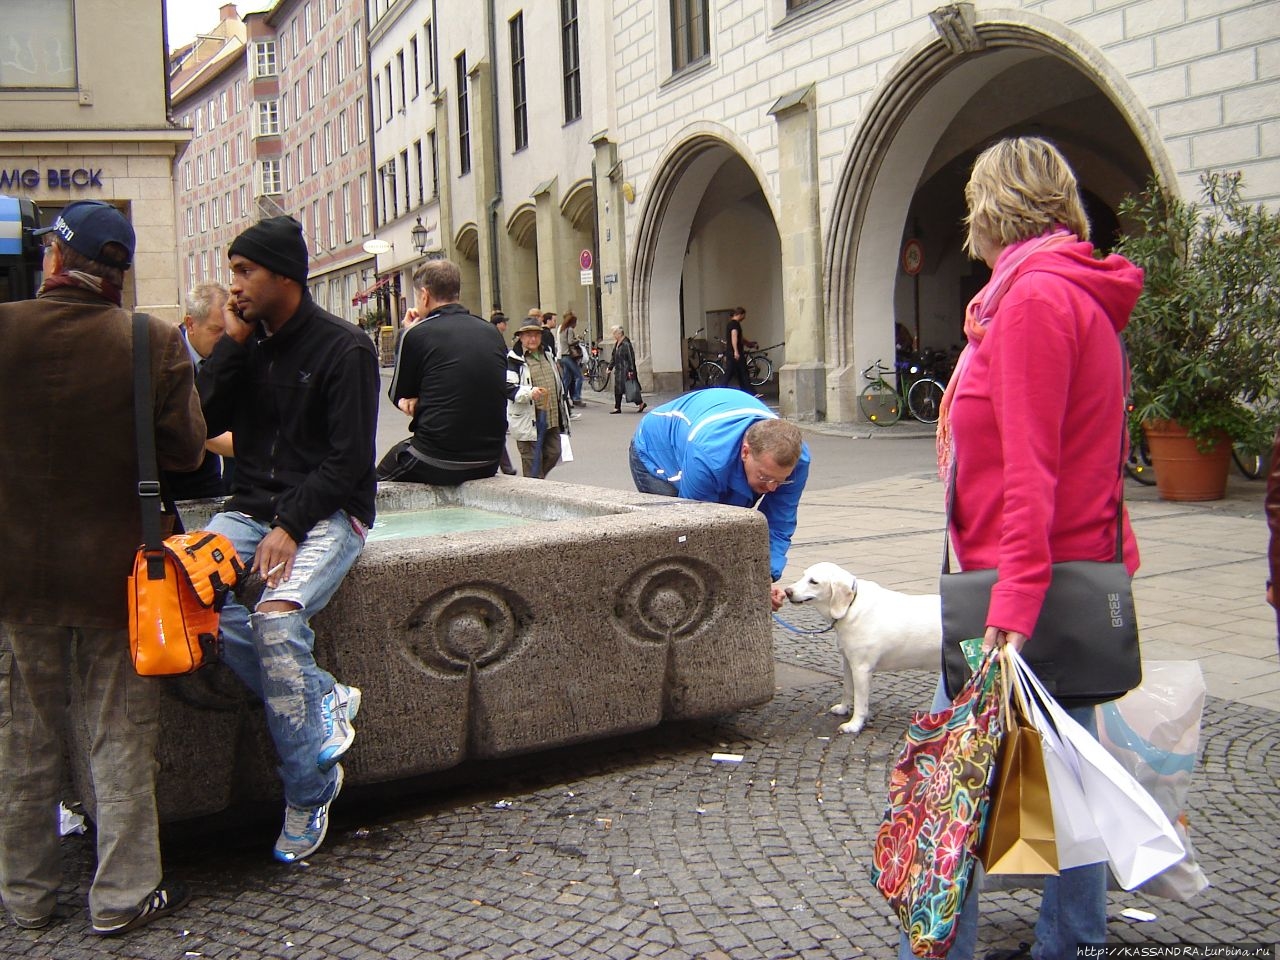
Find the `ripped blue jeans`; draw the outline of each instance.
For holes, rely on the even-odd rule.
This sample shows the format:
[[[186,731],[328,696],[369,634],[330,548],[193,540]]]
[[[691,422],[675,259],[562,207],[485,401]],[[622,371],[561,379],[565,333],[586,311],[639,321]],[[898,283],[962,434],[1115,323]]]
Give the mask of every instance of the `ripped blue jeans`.
[[[316,524],[298,547],[290,580],[264,592],[258,604],[274,600],[298,604],[297,611],[253,614],[231,596],[222,610],[223,660],[264,704],[267,722],[280,759],[279,771],[288,805],[299,808],[316,807],[333,797],[337,771],[320,772],[316,760],[325,738],[320,701],[334,687],[334,678],[316,663],[311,618],[324,608],[363,549],[365,530],[343,510]],[[246,566],[251,564],[259,542],[270,532],[270,524],[237,512],[217,513],[206,528],[229,537]]]

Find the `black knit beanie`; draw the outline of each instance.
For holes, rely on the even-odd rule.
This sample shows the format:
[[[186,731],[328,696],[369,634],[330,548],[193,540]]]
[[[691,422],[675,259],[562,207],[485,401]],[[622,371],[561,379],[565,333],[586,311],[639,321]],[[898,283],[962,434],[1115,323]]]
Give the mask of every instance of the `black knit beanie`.
[[[294,280],[305,288],[308,277],[308,253],[301,224],[290,216],[279,216],[260,221],[242,232],[231,244],[228,251],[228,257],[238,254],[278,274]]]

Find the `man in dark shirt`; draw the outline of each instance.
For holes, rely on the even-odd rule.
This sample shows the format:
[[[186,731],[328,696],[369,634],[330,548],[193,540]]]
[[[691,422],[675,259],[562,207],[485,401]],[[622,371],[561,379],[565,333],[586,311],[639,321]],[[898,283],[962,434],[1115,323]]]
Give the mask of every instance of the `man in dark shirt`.
[[[273,853],[278,860],[293,864],[315,852],[325,840],[330,806],[344,785],[340,758],[355,740],[353,722],[361,702],[360,689],[339,682],[315,661],[311,620],[328,602],[362,550],[375,510],[374,456],[379,380],[377,352],[361,329],[319,308],[308,292],[308,254],[300,223],[285,215],[260,221],[237,236],[228,250],[232,279],[225,333],[196,377],[201,402],[211,435],[233,430],[237,464],[231,497],[207,527],[230,538],[240,556],[266,584],[257,600],[229,598],[222,612],[223,660],[264,704],[266,719],[279,756],[287,810]]]
[[[749,381],[746,358],[746,349],[743,331],[743,323],[746,313],[745,308],[739,306],[733,309],[726,330],[725,371],[720,383],[721,387],[728,387],[731,381],[736,380],[740,389],[754,394]]]
[[[197,373],[225,331],[224,309],[228,299],[228,290],[218,283],[201,283],[191,289],[186,296],[186,313],[178,329]],[[196,471],[186,472],[165,471],[162,475],[166,486],[166,492],[174,501],[218,497],[228,494],[232,450],[232,436],[228,433],[219,437],[207,439],[205,456]]]
[[[395,445],[378,464],[378,480],[404,480],[441,485],[455,485],[468,480],[495,476],[505,444],[507,391],[505,340],[494,325],[469,313],[459,302],[461,278],[458,266],[449,260],[429,260],[416,269],[413,280],[418,304],[405,315],[406,330],[388,395],[410,417],[413,436]]]

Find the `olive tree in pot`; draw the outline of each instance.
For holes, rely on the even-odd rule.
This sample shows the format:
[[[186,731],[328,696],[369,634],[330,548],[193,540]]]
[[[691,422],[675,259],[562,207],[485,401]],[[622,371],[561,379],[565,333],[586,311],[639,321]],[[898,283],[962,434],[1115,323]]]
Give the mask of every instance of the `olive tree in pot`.
[[[1115,250],[1145,270],[1144,288],[1125,333],[1133,379],[1134,420],[1140,423],[1148,441],[1161,497],[1170,500],[1214,500],[1224,496],[1232,442],[1254,450],[1267,450],[1280,418],[1280,214],[1241,199],[1242,174],[1211,172],[1201,176],[1202,202],[1192,203],[1173,196],[1154,179],[1142,194],[1125,198],[1118,210],[1124,230]],[[1193,474],[1184,486],[1179,477],[1184,467]]]

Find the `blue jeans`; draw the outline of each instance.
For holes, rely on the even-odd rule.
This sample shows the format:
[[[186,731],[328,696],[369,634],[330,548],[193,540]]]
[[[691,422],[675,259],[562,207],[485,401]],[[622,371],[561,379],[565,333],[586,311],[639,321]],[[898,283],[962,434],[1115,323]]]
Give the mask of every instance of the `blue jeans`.
[[[259,602],[282,601],[296,604],[298,609],[286,612],[262,613],[249,611],[232,596],[222,610],[223,660],[264,704],[268,726],[280,759],[279,771],[288,805],[298,808],[316,807],[332,798],[336,783],[336,771],[320,772],[316,761],[326,736],[320,706],[322,698],[334,688],[334,678],[316,664],[310,619],[325,607],[364,547],[364,528],[341,510],[314,526],[298,547],[290,579],[264,592]],[[244,563],[251,564],[259,542],[270,532],[270,524],[237,512],[216,513],[206,529],[228,536]]]
[[[1107,864],[1099,863],[1064,870],[1057,876],[1045,876],[1044,886],[1032,953],[1034,960],[1075,960],[1077,944],[1100,945],[1105,944]],[[958,921],[956,937],[948,954],[949,960],[972,960],[976,947],[979,912],[979,896],[984,874],[978,863]],[[1097,735],[1095,707],[1066,708],[1067,713],[1093,735]],[[941,677],[930,710],[936,712],[948,706],[950,702]],[[910,960],[914,957],[905,933],[900,935],[899,960]]]
[[[562,370],[562,377],[566,393],[575,404],[581,402],[584,379],[579,361],[567,355],[560,356],[559,360]]]
[[[629,446],[629,464],[634,484],[639,492],[675,497],[679,495],[678,488],[673,484],[652,474],[643,463],[636,452],[633,439]]]

